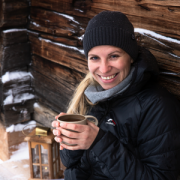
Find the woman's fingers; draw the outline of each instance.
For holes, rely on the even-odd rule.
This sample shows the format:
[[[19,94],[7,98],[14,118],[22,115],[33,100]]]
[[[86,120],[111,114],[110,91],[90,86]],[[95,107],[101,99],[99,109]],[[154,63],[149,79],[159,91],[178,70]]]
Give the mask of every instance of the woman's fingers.
[[[82,132],[86,130],[87,129],[87,125],[77,124],[68,123],[62,122],[64,123],[60,123],[60,127],[63,129],[66,129],[78,132]]]
[[[53,126],[51,127],[59,127],[60,126],[60,122],[56,121],[53,121],[51,125]]]
[[[59,115],[55,116],[55,120],[56,119],[61,116],[67,114],[63,112],[62,111]]]
[[[60,126],[60,122],[58,121],[53,121],[51,125],[53,126],[51,127],[59,127]],[[55,120],[56,119],[61,116],[67,114],[63,112],[62,111],[59,115],[55,116]]]

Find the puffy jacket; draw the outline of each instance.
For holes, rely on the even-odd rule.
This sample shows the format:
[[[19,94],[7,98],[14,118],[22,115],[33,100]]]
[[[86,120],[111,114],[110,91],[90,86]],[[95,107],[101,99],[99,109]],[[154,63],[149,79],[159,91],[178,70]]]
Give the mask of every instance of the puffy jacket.
[[[114,96],[107,100],[99,103],[90,110],[89,114],[95,116],[99,121],[100,130],[94,142],[88,150],[82,150],[72,151],[64,149],[65,150],[60,151],[60,156],[63,163],[67,168],[65,171],[65,180],[176,180],[177,178],[180,167],[180,103],[166,90],[157,84],[157,80],[158,72],[157,63],[153,55],[148,51],[142,48],[141,49],[137,61],[134,63],[135,69],[131,83],[128,89],[121,94]]]

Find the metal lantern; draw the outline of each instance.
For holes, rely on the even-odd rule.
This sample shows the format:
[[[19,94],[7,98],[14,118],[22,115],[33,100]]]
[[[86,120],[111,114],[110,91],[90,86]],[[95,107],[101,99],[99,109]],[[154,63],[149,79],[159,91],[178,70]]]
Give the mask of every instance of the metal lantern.
[[[60,163],[59,144],[54,140],[54,136],[51,129],[48,133],[48,128],[44,128],[36,127],[25,139],[25,141],[28,141],[29,151],[30,171],[30,179],[28,180],[34,180],[51,179],[55,179],[63,177],[63,172],[60,167]]]

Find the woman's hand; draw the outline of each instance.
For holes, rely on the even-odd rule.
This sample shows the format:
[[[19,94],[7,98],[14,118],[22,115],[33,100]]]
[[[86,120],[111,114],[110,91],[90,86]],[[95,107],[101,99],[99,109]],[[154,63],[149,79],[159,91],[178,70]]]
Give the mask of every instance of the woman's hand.
[[[60,130],[58,129],[57,128],[61,127],[60,126],[60,122],[58,121],[53,121],[52,123],[52,127],[55,127],[57,129],[55,129],[53,130],[53,134],[58,136],[58,138],[61,134]],[[56,119],[61,116],[66,114],[67,113],[62,113],[64,112],[61,113],[57,116],[55,116],[55,120]],[[63,146],[62,148],[60,144],[60,150],[63,150]],[[57,142],[59,142],[58,140]],[[55,139],[56,141],[56,138]]]
[[[61,143],[60,149],[61,150],[65,148],[65,149],[72,150],[89,149],[96,137],[99,131],[99,127],[98,127],[89,121],[87,121],[88,123],[88,125],[75,124],[66,123],[64,122],[60,124],[59,122],[55,121],[52,124],[53,127],[56,127],[56,130],[53,130],[54,135],[57,135],[55,139],[56,141]],[[74,146],[70,146],[62,143],[61,144],[62,141],[66,142],[70,144],[77,144]],[[69,129],[75,131],[77,132],[73,132],[66,129]],[[62,115],[64,114],[59,114]]]

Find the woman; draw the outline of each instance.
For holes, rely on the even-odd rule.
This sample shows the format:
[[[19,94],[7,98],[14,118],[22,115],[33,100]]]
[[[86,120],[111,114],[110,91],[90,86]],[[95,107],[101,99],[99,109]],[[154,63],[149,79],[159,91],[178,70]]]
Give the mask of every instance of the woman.
[[[136,40],[134,34],[134,28],[125,15],[120,12],[103,11],[90,20],[85,33],[83,43],[84,50],[88,63],[89,72],[83,81],[81,82],[76,91],[67,113],[84,114],[90,114],[94,116],[98,119],[99,123],[98,127],[88,121],[88,125],[60,124],[55,120],[51,125],[57,128],[52,132],[58,136],[54,139],[58,142],[68,142],[77,146],[69,146],[61,143],[60,147],[61,153],[61,159],[63,163],[67,168],[65,171],[65,180],[111,180],[175,180],[177,179],[180,162],[180,157],[179,153],[180,149],[180,106],[177,100],[163,88],[157,84],[158,73],[158,68],[157,63],[153,55],[147,50],[137,46]],[[67,129],[75,130],[76,132],[67,131]]]

